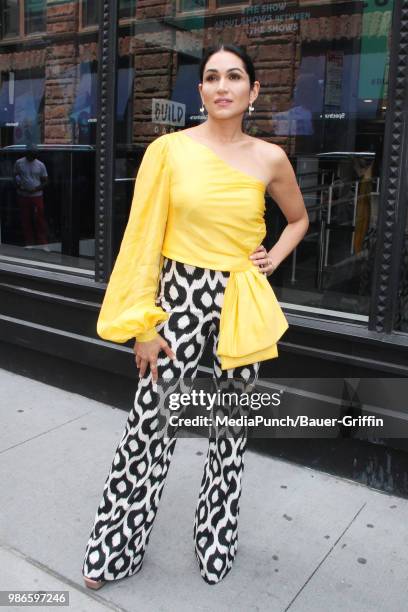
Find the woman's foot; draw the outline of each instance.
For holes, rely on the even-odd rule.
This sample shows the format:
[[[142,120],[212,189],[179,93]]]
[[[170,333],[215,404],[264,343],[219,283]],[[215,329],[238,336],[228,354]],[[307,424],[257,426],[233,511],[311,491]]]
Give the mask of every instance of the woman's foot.
[[[84,581],[86,586],[89,588],[96,590],[100,589],[102,587],[106,584],[106,581],[102,580],[98,581],[85,577],[84,576]]]

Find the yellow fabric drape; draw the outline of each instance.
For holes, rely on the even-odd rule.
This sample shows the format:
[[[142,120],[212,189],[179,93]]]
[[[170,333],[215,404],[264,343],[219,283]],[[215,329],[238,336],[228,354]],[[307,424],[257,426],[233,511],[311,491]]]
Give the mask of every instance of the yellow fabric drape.
[[[169,166],[167,162],[167,140],[159,137],[147,147],[136,178],[131,210],[118,255],[107,287],[97,323],[97,333],[102,338],[122,343],[134,337],[142,341],[150,340],[157,335],[155,325],[169,318],[169,314],[155,304],[161,261],[161,250],[166,224],[169,202]]]
[[[137,176],[130,215],[121,246],[104,298],[97,325],[97,332],[102,338],[122,343],[134,337],[145,342],[158,334],[154,326],[168,318],[169,314],[155,304],[162,256],[199,267],[230,272],[224,295],[220,321],[220,331],[217,350],[223,370],[277,357],[277,342],[289,326],[269,281],[248,258],[265,236],[265,185],[259,180],[231,166],[207,147],[178,132],[159,137],[147,147]]]
[[[231,272],[225,291],[220,323],[220,331],[217,352],[221,360],[222,369],[228,369],[278,357],[277,346],[277,341],[288,328],[287,320],[266,277],[251,264],[251,268],[247,270],[238,272]]]

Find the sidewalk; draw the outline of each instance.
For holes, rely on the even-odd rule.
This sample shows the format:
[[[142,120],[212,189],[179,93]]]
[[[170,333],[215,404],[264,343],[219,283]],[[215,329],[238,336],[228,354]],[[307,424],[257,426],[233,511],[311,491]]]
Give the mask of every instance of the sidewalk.
[[[195,508],[208,442],[198,437],[178,440],[142,569],[138,574],[93,592],[83,586],[81,568],[85,547],[113,455],[127,419],[125,412],[0,369],[0,472],[1,492],[0,527],[0,590],[69,590],[70,612],[116,610],[135,612],[264,612],[341,612],[402,612],[408,605],[408,501],[369,489],[365,486],[306,468],[246,451],[240,514],[238,552],[231,572],[217,585],[207,585],[200,576],[192,537]],[[29,609],[9,606],[10,610]]]

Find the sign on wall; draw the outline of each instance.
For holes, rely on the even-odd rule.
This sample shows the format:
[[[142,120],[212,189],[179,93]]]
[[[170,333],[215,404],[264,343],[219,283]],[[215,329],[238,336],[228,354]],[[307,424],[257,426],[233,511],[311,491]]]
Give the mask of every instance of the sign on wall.
[[[185,125],[185,119],[186,105],[181,103],[166,99],[152,98],[152,122],[169,125],[181,126]]]

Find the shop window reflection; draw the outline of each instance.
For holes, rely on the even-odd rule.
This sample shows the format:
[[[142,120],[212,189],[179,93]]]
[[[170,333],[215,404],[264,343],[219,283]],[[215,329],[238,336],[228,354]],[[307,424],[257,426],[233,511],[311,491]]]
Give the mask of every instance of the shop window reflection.
[[[16,37],[21,37],[32,34],[40,33],[46,31],[46,0],[0,0],[0,39]]]
[[[80,74],[75,97],[71,112],[69,114],[69,119],[71,123],[72,133],[72,142],[76,144],[95,144],[96,140],[97,108],[97,61],[91,62],[82,62],[80,66],[79,73]]]
[[[0,37],[5,38],[19,35],[19,0],[0,0]]]
[[[136,4],[136,0],[119,0],[119,19],[122,19],[131,18],[135,16]]]
[[[36,157],[46,169],[48,177],[47,183],[34,198],[28,192],[19,193],[15,178],[18,165],[23,163],[27,152],[32,146],[11,145],[0,150],[0,161],[1,241],[0,256],[21,257],[59,263],[89,269],[94,252],[94,201],[95,156],[93,147],[77,145],[37,145],[36,150]],[[24,256],[20,251],[24,248]],[[59,253],[62,257],[55,257]],[[80,262],[75,259],[81,257]]]
[[[303,2],[293,4],[263,2],[243,7],[232,1],[211,0],[207,2],[177,2],[176,13],[207,9],[209,21],[183,22],[183,30],[174,32],[174,25],[166,20],[167,3],[161,4],[145,32],[141,21],[129,30],[119,30],[119,61],[135,66],[133,89],[134,106],[125,129],[123,119],[117,117],[117,151],[114,214],[118,237],[115,243],[116,252],[126,223],[136,172],[146,145],[160,134],[196,125],[201,122],[198,67],[203,47],[218,42],[218,38],[244,46],[253,58],[261,86],[252,116],[243,118],[246,133],[277,144],[285,150],[291,160],[304,196],[310,220],[308,234],[294,253],[285,260],[271,278],[276,295],[289,311],[324,314],[363,324],[367,323],[372,285],[372,266],[377,240],[378,205],[382,171],[382,154],[387,103],[388,73],[392,1],[359,3]],[[271,247],[283,229],[285,221],[278,207],[267,194],[266,218],[268,230],[265,246]],[[154,99],[167,112],[154,114]],[[126,100],[127,94],[122,83],[122,98]]]
[[[79,24],[79,2],[72,3],[63,11],[57,9],[55,3],[33,2],[18,2],[20,23],[25,10],[25,29],[30,29],[32,33],[48,24],[47,45],[37,43],[41,37],[28,37],[22,45],[16,40],[1,57],[0,88],[0,258],[18,263],[30,260],[41,266],[47,265],[68,271],[81,269],[84,274],[90,274],[94,266],[95,242],[95,152],[97,116],[98,31],[88,33],[86,40],[76,42],[75,33],[71,35],[66,31],[74,22]],[[32,166],[34,179],[40,163],[45,167],[48,180],[37,193],[19,189],[16,179],[16,165],[30,170],[29,162],[24,161],[28,150],[35,147],[38,162]]]
[[[404,226],[404,229],[402,241],[402,248],[400,270],[399,288],[398,295],[398,306],[394,323],[395,329],[408,334],[408,215],[406,215]]]
[[[45,31],[45,18],[46,0],[25,0],[24,5],[25,34],[30,34]]]
[[[81,4],[82,14],[82,26],[85,27],[94,26],[98,25],[99,21],[99,7],[100,3],[99,0],[82,0]]]
[[[296,160],[297,175],[308,211],[310,220],[310,229],[303,243],[291,257],[290,282],[297,285],[298,289],[306,282],[305,288],[312,280],[305,275],[309,262],[316,261],[313,283],[321,294],[319,301],[314,302],[320,306],[333,307],[337,299],[337,310],[342,302],[348,305],[349,311],[364,315],[368,314],[372,277],[372,264],[375,247],[380,179],[375,161],[375,152],[333,152],[318,154],[314,157],[303,156]],[[300,270],[298,270],[298,260],[300,250]]]

